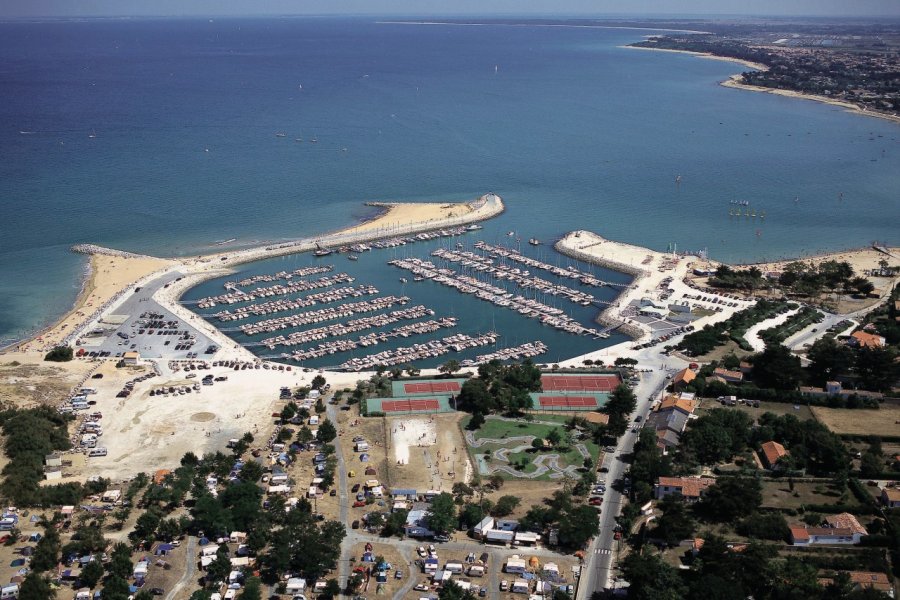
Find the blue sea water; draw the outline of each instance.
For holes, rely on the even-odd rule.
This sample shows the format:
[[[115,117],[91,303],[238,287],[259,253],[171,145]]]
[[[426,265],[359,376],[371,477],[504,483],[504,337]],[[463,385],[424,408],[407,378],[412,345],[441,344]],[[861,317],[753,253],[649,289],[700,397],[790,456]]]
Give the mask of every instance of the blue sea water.
[[[592,229],[608,237],[664,250],[673,241],[682,249],[708,248],[712,258],[739,262],[865,245],[875,240],[900,244],[900,157],[897,125],[816,103],[724,88],[717,83],[743,67],[730,63],[620,48],[647,33],[633,30],[487,26],[477,27],[380,24],[368,19],[103,20],[0,23],[0,123],[0,339],[14,339],[64,313],[78,292],[85,261],[67,250],[81,241],[163,256],[206,252],[215,241],[236,238],[238,246],[332,230],[371,213],[361,203],[368,200],[463,200],[491,190],[503,195],[509,209],[495,225],[549,241],[574,228]],[[728,217],[730,200],[750,200],[766,220]]]

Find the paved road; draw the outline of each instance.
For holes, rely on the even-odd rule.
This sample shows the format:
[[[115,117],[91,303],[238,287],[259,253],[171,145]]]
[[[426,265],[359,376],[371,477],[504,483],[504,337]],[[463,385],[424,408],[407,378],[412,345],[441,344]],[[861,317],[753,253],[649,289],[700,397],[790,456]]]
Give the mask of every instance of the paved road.
[[[347,470],[343,454],[340,447],[342,436],[338,436],[333,443],[336,447],[338,492],[340,512],[340,522],[344,524],[348,531],[351,532],[348,516],[348,509],[349,497],[347,487],[348,483]],[[349,558],[353,543],[351,540],[352,536],[348,535],[341,544],[341,556],[338,562],[338,570],[337,579],[343,589],[346,584],[348,576],[347,571],[349,567]],[[328,403],[326,407],[326,416],[338,428],[337,409],[335,405]]]
[[[190,583],[194,576],[195,568],[197,560],[196,547],[197,537],[190,536],[187,540],[186,549],[186,557],[185,572],[181,579],[176,583],[166,596],[164,600],[173,600],[181,589],[186,585]]]
[[[630,429],[627,433],[619,439],[608,473],[602,475],[598,481],[606,484],[607,490],[602,506],[603,510],[600,516],[600,533],[592,542],[587,550],[578,587],[576,600],[585,600],[595,591],[601,591],[612,586],[621,542],[614,540],[615,519],[620,514],[623,501],[622,495],[612,487],[612,483],[621,478],[627,467],[620,457],[630,454],[639,433]],[[651,406],[667,383],[667,376],[673,371],[688,364],[671,357],[665,357],[666,369],[654,368],[651,372],[643,373],[635,392],[638,398],[638,405],[631,417],[632,423],[636,416],[641,415],[645,423]],[[641,366],[647,366],[660,362],[659,347],[643,350],[638,356]]]

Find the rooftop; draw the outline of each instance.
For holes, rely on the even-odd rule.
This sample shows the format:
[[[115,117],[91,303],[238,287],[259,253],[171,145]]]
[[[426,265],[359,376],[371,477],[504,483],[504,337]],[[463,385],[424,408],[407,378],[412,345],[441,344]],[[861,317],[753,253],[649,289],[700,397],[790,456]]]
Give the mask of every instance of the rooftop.
[[[761,451],[768,465],[773,466],[782,458],[788,455],[788,451],[780,443],[773,441],[762,443],[761,447]]]
[[[704,490],[715,483],[715,479],[711,478],[695,477],[660,477],[658,480],[658,485],[663,486],[681,488],[681,493],[683,497],[698,498]]]
[[[845,528],[861,535],[868,535],[867,530],[862,526],[854,515],[845,512],[839,514],[826,516],[825,520],[832,528]]]

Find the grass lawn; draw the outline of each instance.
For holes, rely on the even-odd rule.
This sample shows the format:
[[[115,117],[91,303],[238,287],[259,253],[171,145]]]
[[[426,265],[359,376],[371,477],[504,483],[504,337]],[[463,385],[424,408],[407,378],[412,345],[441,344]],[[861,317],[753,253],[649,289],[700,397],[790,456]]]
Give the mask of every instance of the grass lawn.
[[[488,417],[484,425],[474,434],[476,440],[490,439],[495,440],[503,440],[525,436],[544,438],[554,429],[559,429],[561,433],[566,433],[562,425],[569,417],[561,415],[549,415],[548,421],[560,422],[559,426],[527,422],[523,420],[508,420]],[[522,451],[509,453],[510,463],[514,465],[524,459],[528,462],[521,472],[528,475],[538,468],[533,464],[534,460],[543,454],[560,454],[557,449],[548,449],[540,452]],[[526,443],[520,440],[504,443],[486,442],[477,448],[469,447],[470,452],[474,455],[484,456],[489,450],[492,456],[496,450],[520,446]],[[560,466],[564,468],[570,465],[581,467],[584,459],[573,445],[561,454]],[[599,456],[599,447],[589,439],[584,439],[578,442],[584,444],[596,464]],[[492,458],[488,463],[493,466],[503,465]],[[536,479],[540,480],[549,479],[550,472]],[[460,422],[464,428],[468,423],[468,418]],[[502,476],[509,478],[509,474],[501,473]]]
[[[780,509],[796,509],[805,504],[835,504],[840,503],[841,495],[832,484],[825,482],[795,482],[791,491],[788,478],[777,481],[764,481],[762,493],[763,500],[762,507]],[[857,502],[851,498],[851,493],[847,492],[850,504]]]
[[[565,433],[562,423],[558,426],[549,425],[534,423],[530,423],[523,420],[510,421],[508,420],[488,417],[480,429],[475,432],[475,439],[482,439],[486,438],[497,439],[522,436],[532,436],[544,438],[554,429],[560,429],[560,433]],[[469,423],[465,422],[464,426]]]

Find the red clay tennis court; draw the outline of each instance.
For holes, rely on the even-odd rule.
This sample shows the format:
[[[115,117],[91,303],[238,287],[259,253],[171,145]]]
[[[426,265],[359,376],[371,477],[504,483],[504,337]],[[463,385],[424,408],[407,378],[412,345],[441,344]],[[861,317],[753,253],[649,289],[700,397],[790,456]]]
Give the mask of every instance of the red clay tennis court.
[[[539,404],[541,408],[560,407],[565,407],[578,408],[589,407],[594,408],[598,406],[597,398],[591,396],[538,396]]]
[[[421,394],[425,393],[430,394],[456,393],[461,390],[460,384],[455,381],[448,381],[444,382],[427,382],[405,383],[403,387],[406,394]]]
[[[542,383],[542,387],[544,391],[578,391],[607,392],[612,391],[620,382],[618,375],[587,375],[583,376],[557,375],[543,375],[541,379]]]
[[[393,412],[410,412],[415,411],[440,410],[441,406],[439,399],[426,399],[382,400],[381,405],[381,410],[386,413]]]

